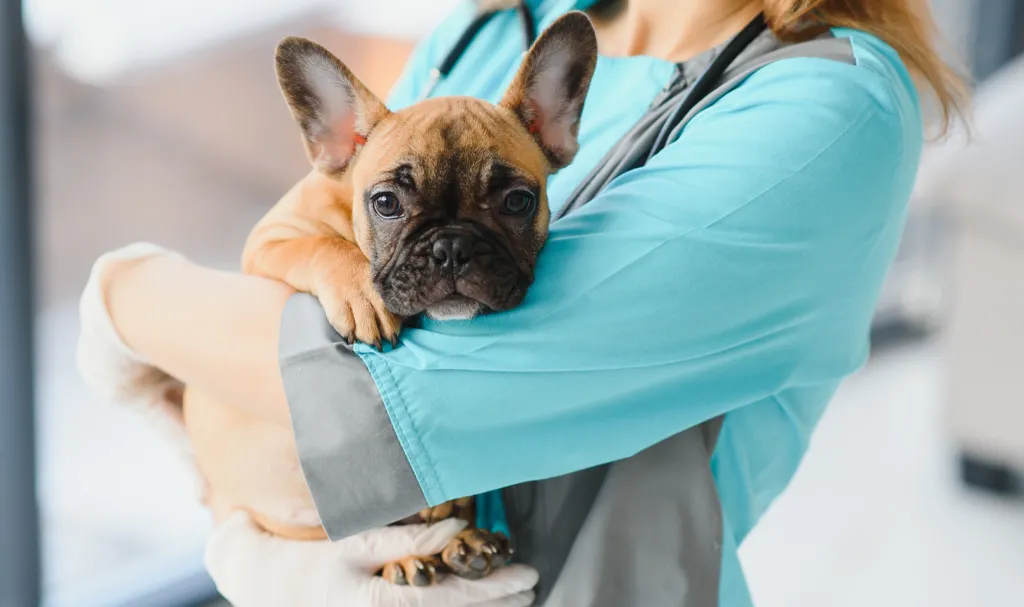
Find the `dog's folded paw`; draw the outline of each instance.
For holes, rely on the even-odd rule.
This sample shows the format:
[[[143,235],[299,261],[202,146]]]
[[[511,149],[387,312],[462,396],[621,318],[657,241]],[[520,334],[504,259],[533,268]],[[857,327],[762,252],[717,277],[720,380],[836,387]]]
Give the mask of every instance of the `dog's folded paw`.
[[[364,287],[339,282],[326,285],[318,290],[317,296],[327,315],[328,320],[337,333],[351,344],[357,341],[372,345],[380,350],[384,341],[395,343],[401,327],[401,319],[388,311],[380,297],[371,285]]]

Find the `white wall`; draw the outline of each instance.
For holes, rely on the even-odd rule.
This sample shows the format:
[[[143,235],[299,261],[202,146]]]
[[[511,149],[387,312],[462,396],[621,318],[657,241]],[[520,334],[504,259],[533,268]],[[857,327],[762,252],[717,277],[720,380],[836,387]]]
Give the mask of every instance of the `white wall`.
[[[974,17],[977,4],[977,0],[931,0],[934,15],[941,34],[944,45],[953,56],[953,60],[964,65],[970,65]]]

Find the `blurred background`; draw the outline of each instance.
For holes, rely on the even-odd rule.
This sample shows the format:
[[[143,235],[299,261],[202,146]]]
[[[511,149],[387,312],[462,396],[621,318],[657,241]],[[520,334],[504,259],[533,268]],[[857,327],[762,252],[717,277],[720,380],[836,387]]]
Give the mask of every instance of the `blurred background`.
[[[31,47],[32,130],[25,130],[7,89],[23,81],[9,63],[0,73],[5,125],[0,131],[2,178],[25,184],[14,146],[27,133],[35,179],[35,425],[34,446],[12,371],[0,375],[0,466],[0,570],[17,571],[12,563],[40,549],[45,606],[52,607],[192,606],[209,604],[216,596],[199,560],[209,521],[180,462],[135,414],[92,397],[76,373],[77,300],[92,262],[103,251],[140,239],[161,243],[207,264],[234,269],[248,228],[307,170],[295,129],[277,90],[271,61],[274,44],[285,35],[304,35],[331,47],[379,95],[387,94],[412,47],[458,0],[261,0],[25,0],[24,24]],[[1009,164],[1001,169],[982,158],[984,136],[967,145],[961,137],[928,150],[904,245],[878,309],[874,355],[865,369],[845,384],[820,425],[798,477],[741,549],[755,601],[762,607],[1024,605],[1024,401],[1024,320],[1024,160],[1023,134],[999,155]],[[1024,3],[1016,0],[933,0],[949,53],[970,69],[994,108],[985,126],[998,133],[1000,117],[1024,110],[1024,69],[1012,63],[1024,50]],[[0,231],[0,268],[6,289],[28,275],[17,270],[19,189],[8,184],[1,198]],[[18,337],[32,334],[12,315],[18,304],[0,292],[0,345],[5,369],[31,369],[17,354]],[[38,488],[41,545],[33,546],[33,527],[17,495],[19,481]],[[0,52],[13,53],[17,12],[8,8],[1,20]],[[994,173],[951,169],[971,158]],[[1016,105],[999,101],[1017,82]],[[33,576],[30,564],[16,575]]]

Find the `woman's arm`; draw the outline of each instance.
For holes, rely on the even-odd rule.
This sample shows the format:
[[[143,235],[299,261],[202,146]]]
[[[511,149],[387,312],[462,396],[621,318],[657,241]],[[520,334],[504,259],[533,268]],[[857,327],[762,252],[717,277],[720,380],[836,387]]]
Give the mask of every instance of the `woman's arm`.
[[[204,268],[182,258],[159,255],[115,264],[105,278],[107,306],[118,332],[127,345],[154,365],[187,384],[208,392],[219,400],[244,408],[252,413],[286,425],[290,423],[278,365],[278,329],[283,309],[292,291],[284,284],[265,279]]]
[[[863,363],[875,300],[897,247],[921,144],[920,118],[913,96],[875,63],[852,65],[813,59],[793,59],[765,67],[690,123],[679,140],[643,167],[624,175],[581,210],[554,224],[526,303],[513,311],[459,323],[426,323],[424,329],[406,331],[399,348],[383,353],[356,347],[370,374],[316,326],[323,318],[310,300],[298,295],[286,309],[282,327],[282,372],[304,470],[326,529],[335,538],[386,522],[385,516],[526,481],[556,476],[627,457],[685,429],[746,405],[769,402],[790,390],[813,386],[822,394]],[[809,412],[783,431],[798,435],[814,422]]]

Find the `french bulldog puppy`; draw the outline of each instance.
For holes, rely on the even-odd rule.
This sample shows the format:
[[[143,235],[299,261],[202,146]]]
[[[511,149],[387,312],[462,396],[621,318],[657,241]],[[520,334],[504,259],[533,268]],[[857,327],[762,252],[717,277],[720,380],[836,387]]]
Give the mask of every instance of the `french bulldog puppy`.
[[[533,279],[535,261],[548,233],[549,214],[545,186],[548,177],[574,158],[582,106],[596,65],[596,36],[586,16],[576,11],[559,18],[536,40],[499,105],[468,97],[434,98],[392,113],[331,52],[308,40],[289,37],[277,47],[276,64],[282,92],[301,130],[313,171],[284,196],[253,229],[243,253],[243,272],[280,280],[319,299],[331,324],[344,339],[381,346],[383,340],[395,341],[403,319],[422,314],[439,319],[454,319],[513,308],[522,301]],[[305,540],[325,537],[300,469],[291,429],[250,416],[230,403],[219,403],[190,387],[184,397],[185,420],[198,467],[206,486],[205,500],[217,519],[244,508],[269,532]],[[471,523],[440,555],[415,555],[384,567],[382,575],[398,584],[430,585],[444,572],[476,579],[507,563],[510,553],[507,537],[473,527],[474,499],[465,498],[427,509],[410,520],[431,522],[458,515]]]

